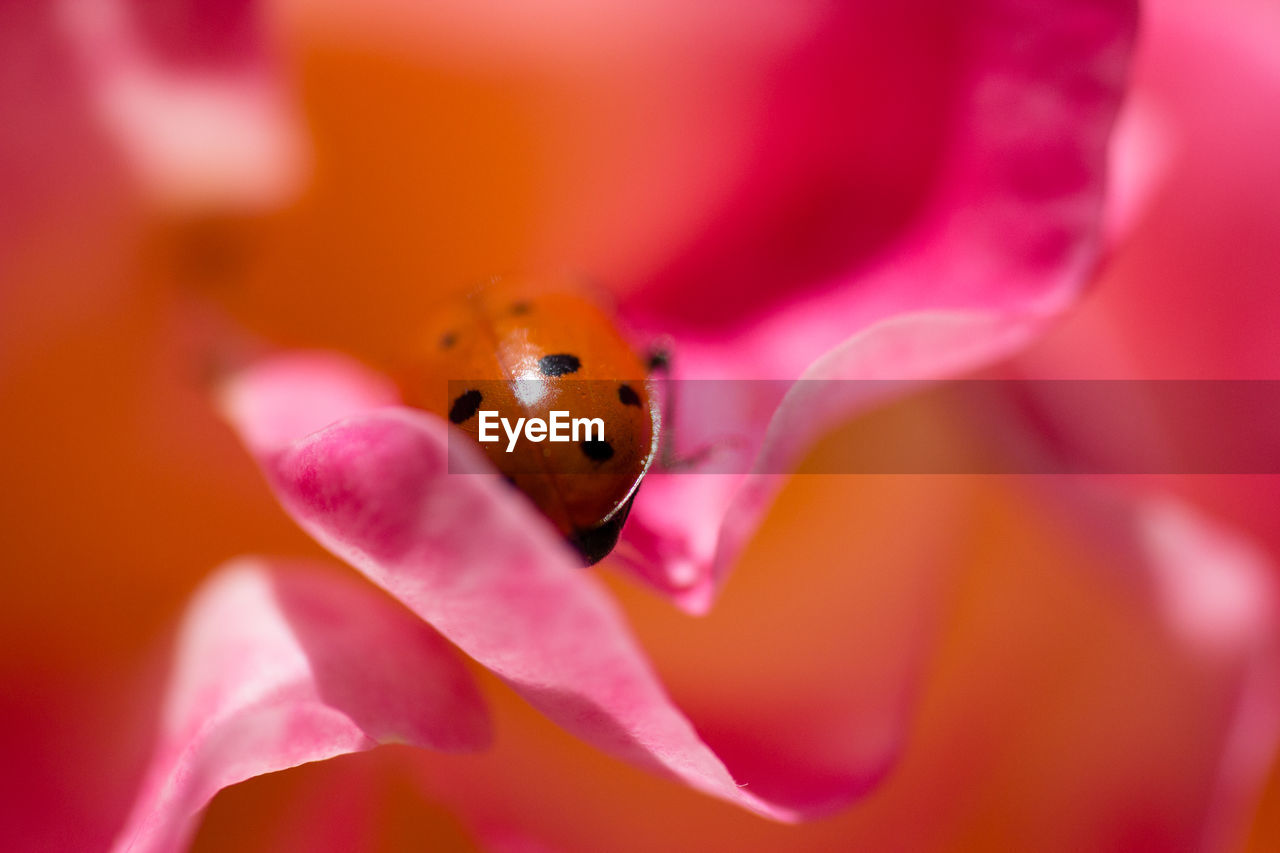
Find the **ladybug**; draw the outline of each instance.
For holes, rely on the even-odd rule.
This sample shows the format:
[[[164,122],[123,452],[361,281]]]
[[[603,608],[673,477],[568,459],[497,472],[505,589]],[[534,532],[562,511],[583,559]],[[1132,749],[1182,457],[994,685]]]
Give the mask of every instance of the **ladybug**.
[[[590,566],[613,551],[642,480],[657,456],[661,418],[649,377],[651,362],[641,358],[618,330],[607,312],[570,279],[521,278],[497,278],[441,306],[413,343],[398,376],[405,403],[439,414],[478,443],[494,466],[541,511]],[[565,428],[557,441],[536,439],[536,433],[512,434],[511,424],[550,421],[556,411],[584,421],[582,430]]]

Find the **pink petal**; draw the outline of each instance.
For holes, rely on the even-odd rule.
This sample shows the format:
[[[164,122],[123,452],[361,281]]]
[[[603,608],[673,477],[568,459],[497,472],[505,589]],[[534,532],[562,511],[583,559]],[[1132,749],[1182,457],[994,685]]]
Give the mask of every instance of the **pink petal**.
[[[265,457],[286,449],[296,439],[318,431],[343,418],[400,402],[397,390],[389,379],[343,356],[321,352],[297,352],[272,359],[255,366],[248,381],[232,381],[222,388],[220,406],[240,429],[241,438],[255,455]]]
[[[59,310],[80,313],[82,304],[100,302],[106,286],[102,269],[118,262],[119,242],[134,236],[127,182],[122,178],[113,145],[90,109],[73,47],[67,43],[56,4],[8,2],[0,6],[0,111],[6,117],[0,126],[0,266],[0,317],[8,321],[0,336],[7,357],[11,339],[29,335],[24,326],[33,320],[41,327],[49,322],[48,296],[50,271],[71,266],[78,275],[68,276],[81,287],[59,286]],[[96,263],[84,270],[69,263],[67,256],[90,256]],[[23,285],[40,276],[40,288]]]
[[[1108,247],[1117,246],[1127,239],[1149,211],[1173,164],[1177,144],[1175,132],[1159,106],[1139,91],[1132,91],[1119,117],[1109,150],[1109,166],[1110,186],[1106,202],[1104,228]]]
[[[914,382],[957,375],[995,361],[1019,349],[1040,327],[1034,320],[1012,316],[939,312],[934,314],[907,315],[875,325],[824,355],[807,370],[777,409],[767,429],[764,444],[753,468],[759,472],[745,478],[723,517],[715,560],[714,576],[721,582],[767,510],[783,479],[775,473],[798,466],[806,449],[832,427],[879,403],[894,392],[891,382],[857,380],[901,380],[908,391]]]
[[[690,848],[758,850],[1242,850],[1237,835],[1258,794],[1259,773],[1275,755],[1277,682],[1275,566],[1234,533],[1173,503],[1079,487],[1079,479],[928,478],[918,493],[930,499],[947,487],[958,487],[902,539],[934,537],[939,518],[961,534],[937,539],[917,554],[955,582],[941,647],[915,710],[911,747],[876,794],[827,820],[781,829],[651,784],[565,747],[565,741],[495,702],[503,729],[519,726],[520,734],[472,761],[419,761],[425,791],[452,804],[482,838],[541,840],[547,849],[649,849],[678,837]],[[729,694],[752,698],[735,705],[724,702],[736,649],[726,644],[715,679],[706,678],[706,661],[676,665],[685,631],[675,630],[662,671],[687,669],[682,699],[711,703],[747,719],[760,704],[796,689],[784,670],[753,672]],[[836,493],[868,495],[875,505],[909,478],[891,477],[867,490],[864,478],[824,478]],[[829,595],[866,564],[855,558],[847,565],[803,565]],[[817,490],[806,499],[784,499],[791,532],[797,513],[825,513],[833,492]],[[785,614],[789,625],[820,623],[840,607],[818,599]],[[796,606],[782,583],[755,603],[768,614]],[[843,671],[862,662],[834,644],[824,665]],[[834,679],[812,679],[814,692],[839,690]],[[536,771],[543,784],[531,792],[524,780]],[[873,526],[868,534],[878,545],[886,537]],[[580,807],[568,813],[556,806],[567,800]]]
[[[287,511],[323,545],[364,572],[562,727],[607,752],[778,820],[791,819],[848,801],[866,789],[884,770],[884,751],[877,750],[857,766],[832,768],[797,761],[789,778],[766,798],[743,789],[666,695],[610,598],[544,521],[495,475],[476,449],[462,441],[448,442],[448,428],[439,418],[409,409],[385,408],[357,414],[285,446],[257,443],[253,437],[272,432],[257,422],[274,407],[273,398],[291,387],[315,383],[332,362],[293,360],[293,371],[277,363],[246,372],[234,381],[226,397],[228,418],[249,440]],[[764,741],[743,752],[768,751]],[[842,730],[852,724],[843,719],[832,723]]]
[[[262,4],[256,2],[172,4],[129,3],[124,0],[62,0],[57,5],[58,21],[88,99],[88,106],[149,195],[162,203],[181,207],[224,204],[271,205],[297,191],[305,173],[305,145],[281,72],[271,57]]]
[[[845,4],[845,20],[828,21],[823,34],[778,74],[769,125],[775,137],[759,143],[764,162],[750,174],[753,182],[726,205],[726,234],[712,233],[668,278],[624,304],[626,312],[665,331],[684,330],[689,343],[715,345],[688,365],[689,374],[793,378],[817,357],[874,320],[906,311],[945,308],[1056,311],[1067,305],[1089,275],[1098,250],[1098,228],[1108,136],[1123,90],[1137,4],[1083,0],[1056,5],[1053,16],[1028,0],[986,0],[870,18],[862,4]],[[854,179],[869,136],[874,150],[917,150],[927,162],[912,166],[917,202],[880,198]],[[848,78],[875,79],[880,96],[868,111],[829,81]],[[863,53],[839,49],[850,37],[869,40]],[[814,91],[829,91],[842,102],[814,104]],[[936,150],[919,152],[923,138],[937,139]],[[912,65],[903,69],[898,49],[906,49]],[[881,236],[868,253],[867,233]],[[908,211],[897,229],[890,221]]]
[[[825,229],[845,239],[825,246],[836,258],[816,267],[804,257],[811,245],[791,235],[747,237],[733,230],[743,217],[728,217],[730,235],[715,234],[654,290],[638,294],[623,307],[636,324],[677,333],[677,371],[686,378],[940,378],[1008,353],[1047,319],[1070,303],[1092,271],[1099,248],[1099,221],[1107,138],[1121,94],[1135,11],[1131,3],[1070,3],[1047,16],[1036,4],[1003,0],[969,5],[944,21],[955,30],[959,70],[941,62],[920,66],[960,81],[949,97],[952,114],[930,187],[888,248],[871,261],[853,236],[860,197],[811,210]],[[724,477],[710,485],[686,476],[640,491],[627,537],[639,555],[632,570],[691,609],[706,607],[714,594],[713,561],[722,573],[770,500],[773,488],[762,479],[741,486]],[[870,353],[861,333],[886,341],[909,331],[867,329],[887,317],[940,309],[967,309],[993,336],[986,356],[972,357],[983,346],[981,340],[949,340],[947,334],[911,346],[933,351],[898,365],[894,352]],[[783,447],[764,450],[766,457],[799,456],[807,442],[857,410],[845,400],[816,408],[798,397],[770,428],[772,435],[788,434]],[[781,164],[736,209],[761,206],[777,197],[812,198],[803,188],[829,173],[808,165],[800,175]],[[772,413],[758,402],[716,422],[732,421],[758,440]],[[720,539],[725,551],[714,558],[707,527],[717,525],[740,486],[745,494]],[[681,447],[716,440],[676,435]],[[689,294],[705,294],[724,310],[714,311]],[[769,307],[742,315],[735,313],[754,300]],[[878,227],[871,212],[863,212],[865,230]],[[680,399],[679,410],[695,408],[698,401]],[[816,60],[810,74],[831,69]],[[826,62],[850,61],[834,51]],[[854,156],[837,148],[828,157]],[[732,290],[707,286],[721,281]]]
[[[203,213],[222,205],[258,207],[278,203],[297,190],[306,171],[306,143],[268,37],[265,4],[256,0],[48,0],[0,4],[0,199],[0,353],[7,358],[33,346],[45,346],[50,333],[101,320],[100,313],[121,300],[122,291],[137,283],[139,249],[154,213]]]
[[[1092,298],[1025,360],[1027,373],[1055,378],[1252,380],[1280,378],[1280,336],[1275,334],[1280,257],[1280,164],[1270,140],[1280,137],[1280,112],[1272,107],[1280,98],[1280,8],[1268,0],[1238,0],[1228,3],[1160,1],[1144,6],[1143,39],[1134,73],[1134,92],[1115,143],[1121,149],[1156,148],[1164,160],[1152,175],[1142,172],[1142,162],[1118,155],[1115,165],[1120,186],[1137,185],[1145,200],[1138,211],[1114,210],[1112,219],[1131,219]],[[1280,500],[1280,477],[1259,475],[1186,477],[1176,486],[1181,494],[1239,525],[1280,555],[1280,529],[1273,509]],[[1210,423],[1199,410],[1167,414],[1158,425],[1174,449],[1197,453],[1195,438]],[[1080,438],[1106,447],[1113,432],[1083,419],[1070,424]],[[1274,406],[1249,413],[1258,430],[1280,430]]]
[[[690,399],[680,401],[679,414],[693,413],[696,424],[722,425],[733,418],[724,415],[727,405],[751,414],[750,422],[771,415],[766,425],[750,423],[736,432],[730,470],[752,470],[752,475],[686,473],[649,475],[639,494],[622,538],[627,547],[618,552],[628,568],[691,613],[706,612],[738,554],[759,524],[785,480],[784,472],[795,469],[807,449],[830,428],[883,401],[894,390],[888,379],[909,383],[961,374],[1014,352],[1040,329],[1040,318],[970,312],[938,312],[903,315],[874,325],[819,358],[783,396],[781,383],[725,383],[747,395],[757,388],[760,400],[698,400],[693,395],[712,396],[707,383],[685,383]],[[695,438],[680,437],[682,450],[716,444],[716,435],[692,430]],[[719,411],[699,419],[697,406],[705,404]]]
[[[684,611],[695,615],[707,613],[714,603],[719,584],[710,569],[714,562],[726,510],[742,485],[742,477],[730,474],[666,473],[655,471],[646,475],[612,560],[622,568],[665,596]]]
[[[188,842],[200,812],[220,789],[255,776],[387,743],[402,742],[448,751],[477,750],[490,743],[489,720],[477,689],[451,647],[425,625],[360,584],[317,568],[274,566],[257,560],[242,560],[224,567],[197,593],[183,625],[156,752],[144,788],[114,849],[146,851],[180,850]]]
[[[1214,701],[1217,764],[1202,825],[1201,849],[1236,849],[1242,842],[1280,744],[1280,591],[1277,587],[1274,563],[1252,542],[1206,518],[1187,505],[1169,497],[1126,498],[1123,493],[1073,479],[1069,484],[1053,477],[1055,501],[1132,573],[1124,579],[1137,586],[1139,602],[1158,613],[1184,666],[1196,672],[1203,683],[1200,689]]]

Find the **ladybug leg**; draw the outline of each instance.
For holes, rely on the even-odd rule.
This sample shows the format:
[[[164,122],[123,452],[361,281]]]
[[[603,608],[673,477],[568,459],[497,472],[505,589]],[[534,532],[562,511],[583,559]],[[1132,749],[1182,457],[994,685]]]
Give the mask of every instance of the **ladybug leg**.
[[[704,462],[717,447],[709,445],[687,454],[677,453],[671,440],[677,420],[676,392],[668,386],[663,394],[662,417],[664,435],[659,445],[658,460],[661,470],[670,471],[685,471],[695,468]],[[651,375],[658,375],[665,382],[672,381],[672,364],[673,360],[671,342],[669,338],[663,338],[650,347],[647,361],[647,365]]]
[[[650,349],[646,364],[650,373],[662,373],[664,378],[670,378],[672,357],[670,350],[664,341],[664,345],[658,345]]]

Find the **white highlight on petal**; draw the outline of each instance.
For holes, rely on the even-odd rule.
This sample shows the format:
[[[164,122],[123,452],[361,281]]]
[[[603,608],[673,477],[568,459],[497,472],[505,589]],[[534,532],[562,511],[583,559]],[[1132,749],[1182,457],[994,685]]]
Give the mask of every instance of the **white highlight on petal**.
[[[261,207],[277,204],[296,194],[308,174],[310,152],[282,82],[264,58],[256,56],[237,57],[222,68],[200,71],[167,68],[152,55],[143,42],[130,12],[119,0],[62,0],[58,9],[62,27],[79,60],[84,81],[97,114],[147,193],[160,205],[178,209],[222,205]]]
[[[1169,623],[1198,651],[1212,655],[1234,656],[1242,648],[1260,645],[1271,629],[1275,615],[1275,587],[1267,557],[1251,544],[1220,529],[1170,499],[1144,505],[1139,517],[1140,535],[1150,557],[1154,579],[1158,581],[1156,592]]]

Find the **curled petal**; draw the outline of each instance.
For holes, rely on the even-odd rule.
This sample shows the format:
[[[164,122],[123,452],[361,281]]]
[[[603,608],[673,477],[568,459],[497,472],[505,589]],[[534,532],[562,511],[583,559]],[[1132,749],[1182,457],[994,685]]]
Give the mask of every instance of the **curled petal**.
[[[249,373],[223,386],[220,402],[222,410],[238,426],[242,440],[256,456],[270,456],[288,447],[290,443],[346,417],[397,403],[398,393],[390,380],[350,359],[334,354],[319,352],[301,352],[275,358],[257,366]]]
[[[1032,318],[953,312],[905,315],[875,325],[824,355],[807,370],[777,409],[767,429],[764,443],[754,465],[757,472],[775,472],[797,466],[805,452],[825,431],[886,399],[875,394],[892,395],[892,380],[909,383],[961,374],[1014,352],[1033,336],[1039,324]],[[724,518],[716,555],[716,576],[722,579],[749,535],[766,512],[781,478],[765,473],[756,473],[746,478]],[[847,382],[805,381],[830,379],[852,380]]]
[[[1081,488],[1079,478],[925,477],[921,497],[958,487],[931,515],[899,538],[926,540],[917,556],[954,580],[945,629],[916,708],[911,747],[876,794],[830,819],[777,831],[567,752],[563,740],[528,723],[519,742],[508,741],[477,760],[484,772],[452,759],[420,763],[427,792],[446,797],[483,837],[535,839],[548,849],[659,848],[675,829],[716,845],[729,837],[735,849],[856,850],[1242,850],[1240,830],[1258,798],[1260,777],[1275,754],[1277,699],[1275,566],[1234,533],[1182,506],[1103,488]],[[835,699],[843,685],[838,678],[808,678],[799,689],[788,669],[760,667],[735,643],[722,646],[714,660],[720,678],[706,679],[707,660],[689,666],[683,701],[716,704],[723,713],[753,715],[774,696],[793,706],[795,693],[813,689]],[[857,602],[844,580],[868,566],[855,556],[852,565],[808,561],[827,597],[796,603],[786,582],[771,581],[751,605],[765,620],[790,607],[785,622],[819,632],[831,612],[844,610],[848,625],[860,621],[832,599]],[[883,545],[878,508],[909,477],[823,479],[828,490],[782,498],[794,532],[797,512],[831,519],[832,495],[866,493],[858,519],[877,531],[863,553],[875,555]],[[843,672],[864,662],[854,643],[828,643],[826,664]],[[802,553],[844,555],[850,541],[831,535]],[[739,667],[749,683],[730,693],[743,701],[726,703],[724,672]],[[711,619],[738,603],[739,584],[757,582],[747,566]],[[936,521],[953,524],[960,536],[936,538]],[[678,658],[687,637],[681,631],[667,653]],[[524,780],[533,772],[545,783],[532,793]],[[504,725],[516,715],[495,703]],[[575,813],[556,808],[566,800],[581,806]]]
[[[672,474],[646,484],[648,504],[638,501],[626,535],[631,543],[652,544],[650,553],[670,557],[656,549],[684,547],[704,563],[680,562],[688,576],[670,584],[676,602],[696,613],[708,609],[720,583],[754,534],[787,478],[772,472],[795,469],[807,449],[829,428],[882,401],[872,393],[892,394],[891,382],[800,382],[793,385],[776,410],[756,458],[755,473],[745,476]],[[870,650],[859,657],[874,674],[860,679],[856,711],[848,714],[857,720],[863,759],[890,766],[906,737],[910,705],[932,651],[939,601],[945,598],[948,577],[937,560],[904,558],[894,570],[894,582],[870,583],[856,591],[865,614],[856,647]],[[970,313],[940,312],[902,317],[880,323],[827,354],[806,373],[803,379],[896,380],[910,382],[959,373],[1007,354],[1020,346],[1039,324],[1033,320]],[[924,523],[926,500],[920,497],[917,519],[893,518],[891,524]],[[848,571],[867,571],[866,563],[851,556]],[[850,506],[847,523],[852,526],[866,522]],[[940,517],[933,523],[935,537],[947,525]],[[772,766],[772,778],[785,776],[786,767]],[[714,572],[698,571],[713,564]]]
[[[766,181],[792,182],[787,198],[809,198],[821,225],[846,239],[825,264],[806,263],[804,250],[817,244],[785,235],[709,239],[651,291],[638,293],[622,306],[637,325],[676,329],[677,368],[684,377],[791,378],[810,375],[826,378],[940,378],[977,365],[982,324],[991,330],[988,358],[1007,354],[1073,300],[1092,270],[1099,252],[1100,215],[1108,136],[1121,95],[1136,13],[1132,3],[1070,2],[1050,16],[1025,0],[966,3],[962,12],[942,18],[959,65],[922,65],[959,82],[947,94],[950,115],[927,187],[893,236],[869,257],[854,237],[856,196],[823,206],[803,190],[815,175],[765,171]],[[726,478],[712,487],[681,476],[665,487],[640,493],[633,513],[635,546],[646,561],[636,572],[686,605],[707,606],[716,570],[722,571],[753,524],[741,510],[731,511],[717,558],[705,542],[707,525],[717,526],[739,486]],[[801,453],[809,439],[832,427],[856,408],[841,399],[816,407],[797,399],[774,419],[765,455]],[[944,310],[974,315],[974,335],[918,333],[873,325],[898,316]],[[745,404],[733,419],[747,434],[761,436],[773,415],[771,407]],[[739,507],[766,508],[774,488],[760,479],[744,485]],[[713,313],[687,294],[712,292],[725,310]],[[903,363],[897,362],[895,338],[920,337]],[[767,298],[769,311],[734,312]],[[776,199],[777,186],[760,188],[758,201]],[[696,401],[679,400],[680,411],[696,408]],[[734,291],[703,286],[720,280]],[[797,286],[778,288],[776,282],[797,280]],[[694,508],[688,513],[671,511],[676,505]],[[737,317],[730,325],[713,318]]]
[[[279,384],[291,385],[286,368],[268,365],[236,379],[226,397],[230,419],[249,440],[287,511],[317,540],[382,586],[563,728],[611,754],[772,818],[791,820],[854,798],[884,771],[881,752],[854,768],[794,767],[790,778],[766,799],[741,786],[667,696],[611,599],[533,508],[517,497],[466,441],[449,442],[447,425],[437,417],[404,408],[382,408],[358,414],[281,447],[253,443],[261,428],[254,420],[269,408],[256,402]],[[314,360],[302,368],[314,379],[321,369]]]
[[[1266,0],[1246,0],[1225,5],[1205,2],[1152,2],[1144,5],[1143,36],[1130,96],[1116,141],[1115,182],[1123,192],[1108,199],[1112,219],[1129,226],[1117,235],[1112,258],[1090,299],[1026,359],[1030,374],[1055,378],[1103,378],[1243,380],[1280,378],[1280,337],[1274,334],[1280,266],[1280,244],[1271,236],[1280,231],[1280,164],[1267,141],[1280,136],[1280,112],[1271,107],[1280,99],[1280,7]],[[1280,553],[1280,529],[1273,510],[1280,500],[1280,477],[1252,475],[1183,477],[1173,486],[1192,501],[1234,521],[1275,553]],[[1216,419],[1190,407],[1184,412],[1165,411],[1159,425],[1171,450],[1199,453],[1197,436]],[[1091,424],[1087,418],[1063,419],[1079,440],[1106,448],[1115,429]],[[1280,428],[1275,407],[1259,406],[1237,419],[1274,434]]]
[[[447,751],[477,750],[490,743],[489,720],[476,686],[452,648],[428,627],[362,585],[313,567],[285,568],[247,559],[225,566],[198,592],[184,621],[155,755],[142,791],[115,850],[166,851],[183,849],[198,815],[220,789],[258,775],[391,742],[407,743]]]
[[[754,473],[746,476],[695,473],[650,475],[637,500],[623,538],[629,546],[621,556],[636,555],[627,567],[692,613],[706,612],[738,554],[758,526],[786,478],[776,472],[792,470],[815,441],[834,426],[885,400],[895,380],[910,383],[956,375],[1013,353],[1039,330],[1040,318],[1023,315],[998,315],[975,312],[933,312],[904,315],[878,323],[854,336],[816,361],[780,399],[778,382],[736,383],[735,388],[759,389],[761,399],[732,401],[755,421],[765,414],[767,421],[741,431],[747,442],[729,452],[743,453]],[[696,434],[691,446],[711,446],[712,436]],[[696,412],[697,400],[681,401],[680,413]],[[707,423],[724,424],[726,418],[721,412],[705,419]]]
[[[727,508],[740,488],[741,478],[735,475],[650,472],[637,495],[619,546],[613,558],[621,567],[664,595],[674,604],[690,614],[705,614],[713,605],[717,591],[716,577],[708,570],[715,558],[720,528]]]
[[[906,311],[953,309],[1056,312],[1072,302],[1096,260],[1108,137],[1121,98],[1136,19],[1136,3],[1080,0],[1057,5],[1052,16],[1028,0],[979,0],[866,21],[860,4],[848,4],[847,20],[830,23],[824,33],[875,25],[875,38],[915,52],[921,80],[884,82],[909,89],[871,102],[877,110],[849,116],[846,104],[816,106],[801,94],[847,71],[847,64],[871,63],[854,75],[865,80],[894,58],[885,50],[848,52],[818,38],[802,74],[780,80],[796,86],[790,110],[802,112],[812,154],[827,161],[825,169],[779,145],[788,157],[752,173],[763,185],[731,202],[727,222],[771,216],[776,227],[708,240],[693,252],[696,259],[624,304],[626,313],[680,329],[695,355],[686,366],[691,375],[794,378],[816,358],[871,322]],[[887,203],[850,177],[866,152],[860,145],[827,145],[839,130],[857,140],[883,133],[878,148],[899,152],[916,149],[928,164],[911,167],[917,200]],[[898,227],[886,231],[870,253],[861,241],[884,226],[900,207],[908,211]],[[778,195],[791,202],[791,231],[776,221]],[[931,20],[941,44],[924,39],[922,20]],[[796,126],[774,119],[778,134],[800,134]],[[939,139],[936,150],[915,145],[925,137]]]

